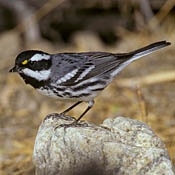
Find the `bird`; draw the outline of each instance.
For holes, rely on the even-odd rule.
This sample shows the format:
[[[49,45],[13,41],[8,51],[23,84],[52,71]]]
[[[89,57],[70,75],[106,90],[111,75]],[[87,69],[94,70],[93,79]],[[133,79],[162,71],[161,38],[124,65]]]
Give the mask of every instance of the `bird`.
[[[95,97],[99,95],[112,81],[122,69],[124,69],[127,65],[136,60],[151,53],[167,46],[172,43],[165,41],[159,41],[146,46],[136,50],[126,53],[93,52],[87,52],[73,53],[69,52],[63,53],[50,54],[46,52],[38,50],[27,50],[20,53],[17,56],[15,60],[15,66],[8,72],[17,72],[22,77],[26,84],[30,85],[42,94],[61,100],[74,101],[74,104],[60,114],[65,115],[71,110],[83,102],[87,102],[88,106],[80,116],[72,123],[77,125],[81,118],[94,106],[94,101]]]

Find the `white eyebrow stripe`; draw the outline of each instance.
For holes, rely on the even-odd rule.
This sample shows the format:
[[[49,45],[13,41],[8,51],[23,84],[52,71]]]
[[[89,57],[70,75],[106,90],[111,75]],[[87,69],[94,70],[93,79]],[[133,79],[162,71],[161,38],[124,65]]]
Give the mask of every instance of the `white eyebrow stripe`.
[[[23,73],[26,75],[36,79],[39,81],[43,80],[47,80],[49,77],[51,72],[50,71],[50,70],[35,71],[32,70],[28,68],[24,68],[26,69],[23,69]]]
[[[61,78],[56,81],[57,84],[60,84],[67,81],[68,80],[74,77],[78,71],[78,69],[75,69],[65,75]]]
[[[77,82],[85,77],[91,70],[95,68],[95,66],[93,65],[88,68],[84,70],[86,71],[82,72],[82,73],[78,78],[78,80],[77,78],[75,82]]]
[[[35,61],[48,60],[50,59],[50,56],[45,54],[36,54],[32,57],[31,58],[30,60],[32,61]]]

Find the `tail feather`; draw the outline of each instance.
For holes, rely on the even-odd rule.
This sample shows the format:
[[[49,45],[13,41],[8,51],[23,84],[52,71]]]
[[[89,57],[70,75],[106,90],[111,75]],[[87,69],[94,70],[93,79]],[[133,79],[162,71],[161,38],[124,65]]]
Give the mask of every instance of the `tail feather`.
[[[139,59],[139,58],[149,54],[155,51],[165,47],[171,44],[170,42],[162,41],[158,42],[156,42],[144,47],[137,50],[133,51],[127,54],[129,55],[133,55],[130,59],[134,60]]]
[[[157,42],[144,47],[134,51],[128,53],[120,54],[116,54],[116,56],[121,62],[120,66],[118,66],[117,70],[114,66],[115,70],[116,71],[113,71],[111,75],[115,76],[125,67],[133,61],[138,59],[155,51],[167,46],[171,44],[170,42],[162,41],[158,42]]]

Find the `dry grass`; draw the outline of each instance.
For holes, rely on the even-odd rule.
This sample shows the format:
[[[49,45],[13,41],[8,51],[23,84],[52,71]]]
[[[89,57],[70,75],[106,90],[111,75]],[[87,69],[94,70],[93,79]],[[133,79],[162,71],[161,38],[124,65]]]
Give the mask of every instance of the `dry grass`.
[[[100,97],[96,99],[95,107],[88,113],[84,119],[94,122],[98,124],[108,117],[115,117],[121,115],[146,122],[165,143],[173,162],[175,162],[175,105],[175,78],[174,73],[175,61],[174,57],[175,53],[174,45],[167,48],[162,50],[132,64],[126,68],[120,74],[117,79],[113,81],[112,85],[105,90]],[[20,51],[20,45],[18,31],[16,30],[9,33],[2,35],[0,39],[0,48],[2,60],[0,58],[0,121],[0,174],[3,175],[11,174],[16,175],[28,175],[34,174],[34,169],[32,165],[32,155],[35,138],[38,128],[42,120],[47,114],[62,111],[72,104],[61,102],[41,95],[29,86],[26,86],[17,74],[9,74],[8,71],[13,64],[15,55]],[[153,42],[166,39],[170,41],[174,44],[175,39],[174,25],[168,17],[167,19],[155,33],[149,34],[145,31],[138,33],[131,33],[123,29],[115,32],[121,32],[122,41],[117,45],[107,49],[92,33],[81,33],[77,34],[74,46],[65,47],[60,51],[83,51],[92,50],[91,44],[93,41],[93,50],[103,50],[117,52],[123,52],[138,48]],[[59,51],[46,42],[40,41],[33,43],[31,48],[45,50],[52,52]],[[79,116],[86,104],[82,104],[69,114],[73,116]]]

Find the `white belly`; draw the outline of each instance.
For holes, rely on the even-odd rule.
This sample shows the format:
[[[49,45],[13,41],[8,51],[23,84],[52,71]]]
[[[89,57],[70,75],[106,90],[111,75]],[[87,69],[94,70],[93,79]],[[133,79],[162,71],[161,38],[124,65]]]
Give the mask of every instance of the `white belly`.
[[[88,96],[74,97],[70,97],[73,96],[71,92],[72,91],[68,90],[64,92],[56,93],[50,89],[46,88],[48,89],[40,88],[42,89],[37,89],[38,92],[44,95],[57,99],[64,101],[87,101],[87,102],[92,100],[97,96],[98,96],[100,92],[98,91],[92,92],[88,91],[85,93],[89,93],[89,95]],[[68,95],[68,93],[66,96],[66,92],[71,94],[72,95]],[[78,94],[73,94],[76,95],[80,95]]]

